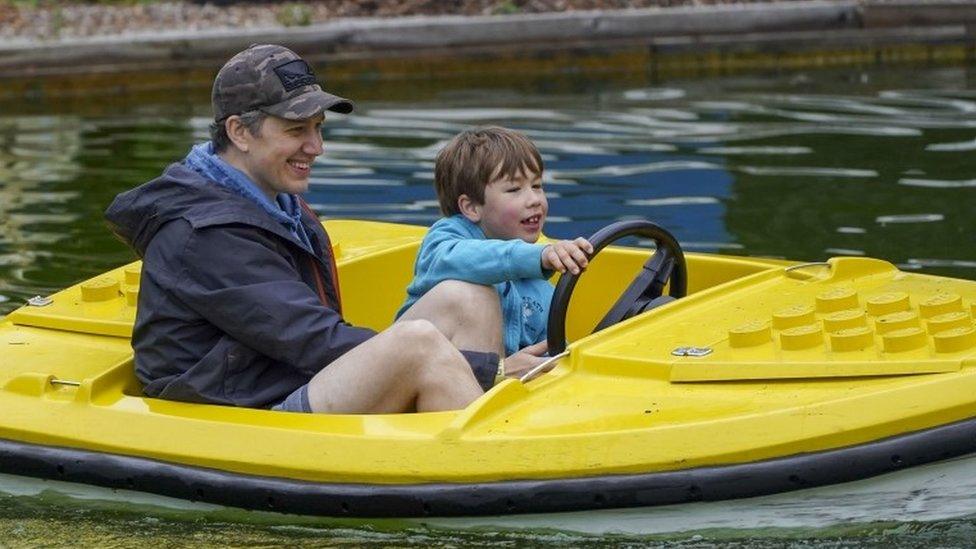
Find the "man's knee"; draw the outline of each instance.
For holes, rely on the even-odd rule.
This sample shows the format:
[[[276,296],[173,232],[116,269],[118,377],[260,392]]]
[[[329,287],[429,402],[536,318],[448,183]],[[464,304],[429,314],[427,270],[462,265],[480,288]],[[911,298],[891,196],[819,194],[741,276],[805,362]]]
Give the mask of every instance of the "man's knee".
[[[407,354],[419,352],[423,353],[440,347],[451,344],[432,322],[424,319],[398,321],[387,330],[394,342]]]
[[[416,369],[435,371],[444,368],[467,368],[467,362],[461,354],[439,329],[428,320],[419,319],[399,322],[390,328],[392,339],[397,342],[403,352],[399,355],[406,361],[411,362]]]

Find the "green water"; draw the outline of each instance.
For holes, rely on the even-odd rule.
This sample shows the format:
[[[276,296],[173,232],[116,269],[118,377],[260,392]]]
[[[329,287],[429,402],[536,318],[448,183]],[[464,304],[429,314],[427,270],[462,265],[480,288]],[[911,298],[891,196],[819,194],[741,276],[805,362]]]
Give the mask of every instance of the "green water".
[[[641,74],[486,75],[463,82],[338,82],[333,89],[358,101],[355,116],[330,118],[326,126],[326,155],[314,166],[309,200],[322,215],[429,224],[439,216],[430,182],[434,153],[452,134],[472,124],[503,124],[521,129],[536,141],[545,157],[551,217],[545,232],[558,237],[585,235],[616,219],[647,216],[672,230],[687,250],[814,260],[840,255],[867,255],[891,260],[903,269],[976,279],[976,216],[972,215],[976,182],[976,67],[949,67],[878,67],[745,75],[695,80],[653,81]],[[148,96],[104,95],[87,100],[39,95],[0,103],[0,314],[9,312],[34,295],[44,295],[132,259],[133,255],[105,230],[100,214],[115,194],[154,177],[167,163],[181,158],[192,143],[207,139],[208,89],[183,89]],[[75,545],[391,546],[585,546],[673,543],[683,547],[928,546],[972,545],[976,523],[963,519],[914,524],[887,524],[816,531],[761,531],[738,535],[704,532],[664,538],[594,538],[543,533],[459,533],[393,526],[268,525],[90,509],[31,499],[0,498],[0,546]]]
[[[640,536],[616,535],[594,536],[551,531],[454,531],[414,525],[300,522],[294,524],[264,523],[259,520],[222,520],[193,518],[192,513],[133,513],[124,511],[86,508],[34,500],[15,500],[0,498],[0,547],[186,547],[270,547],[291,546],[314,547],[461,547],[526,548],[676,547],[685,549],[750,548],[860,547],[869,548],[971,547],[976,536],[976,522],[969,520],[949,520],[926,523],[880,523],[852,526],[838,526],[820,530],[798,529],[711,530],[678,534]]]

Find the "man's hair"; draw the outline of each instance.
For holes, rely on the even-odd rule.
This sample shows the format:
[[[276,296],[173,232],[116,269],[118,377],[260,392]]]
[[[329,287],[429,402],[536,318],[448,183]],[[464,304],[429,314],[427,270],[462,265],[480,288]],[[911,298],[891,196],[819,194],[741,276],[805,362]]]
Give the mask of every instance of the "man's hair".
[[[226,131],[226,119],[220,121],[211,123],[210,128],[211,140],[216,154],[225,151],[232,143]],[[239,115],[241,122],[252,135],[259,136],[261,131],[262,124],[268,115],[261,111],[249,111]]]
[[[442,214],[446,216],[460,213],[457,201],[462,194],[479,204],[483,204],[485,188],[488,184],[501,178],[515,178],[521,175],[541,176],[544,168],[540,153],[533,143],[524,135],[516,131],[496,126],[487,126],[464,131],[453,138],[437,155],[435,167],[435,186]]]

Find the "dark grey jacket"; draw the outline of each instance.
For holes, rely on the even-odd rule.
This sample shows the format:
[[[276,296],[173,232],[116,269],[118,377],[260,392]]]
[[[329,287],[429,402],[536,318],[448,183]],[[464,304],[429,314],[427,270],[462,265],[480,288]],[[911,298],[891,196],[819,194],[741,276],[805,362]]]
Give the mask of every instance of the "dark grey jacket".
[[[350,326],[342,319],[337,279],[328,236],[309,209],[302,218],[315,252],[309,253],[286,229],[249,200],[207,180],[181,164],[171,164],[159,178],[117,196],[105,214],[114,232],[131,245],[144,261],[133,341],[137,374],[147,395],[167,399],[269,408],[306,382],[329,363],[375,334],[372,330]]]

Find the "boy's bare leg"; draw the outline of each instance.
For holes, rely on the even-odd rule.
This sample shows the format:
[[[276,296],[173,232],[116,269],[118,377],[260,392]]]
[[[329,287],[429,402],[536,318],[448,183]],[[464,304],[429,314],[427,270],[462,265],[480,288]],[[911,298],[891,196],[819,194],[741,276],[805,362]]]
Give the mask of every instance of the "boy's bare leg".
[[[495,287],[475,284],[453,280],[448,280],[440,283],[425,294],[402,315],[398,322],[421,319],[430,321],[447,337],[456,348],[465,350],[503,353],[502,318],[499,298]]]
[[[320,372],[309,383],[309,400],[313,412],[326,413],[391,413],[409,411],[435,411],[461,409],[481,395],[482,391],[463,356],[431,323],[423,321],[398,322],[398,323],[349,351]]]

